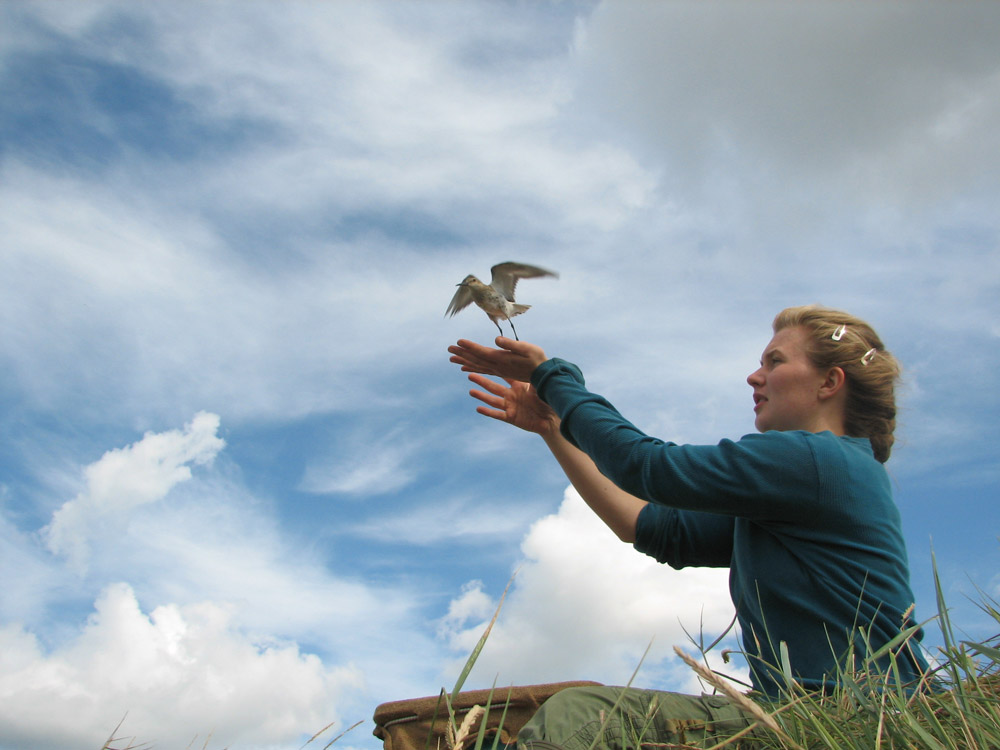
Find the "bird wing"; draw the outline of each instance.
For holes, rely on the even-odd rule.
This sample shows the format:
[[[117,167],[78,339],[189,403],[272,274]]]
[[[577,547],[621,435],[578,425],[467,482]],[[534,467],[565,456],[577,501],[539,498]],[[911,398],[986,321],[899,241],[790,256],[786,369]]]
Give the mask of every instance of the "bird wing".
[[[448,307],[445,314],[447,316],[453,316],[473,302],[473,297],[471,289],[467,286],[459,286]]]
[[[493,266],[491,270],[492,277],[491,284],[497,290],[509,301],[513,302],[515,289],[517,282],[520,278],[532,278],[548,276],[558,277],[557,273],[539,267],[513,262],[505,262]]]

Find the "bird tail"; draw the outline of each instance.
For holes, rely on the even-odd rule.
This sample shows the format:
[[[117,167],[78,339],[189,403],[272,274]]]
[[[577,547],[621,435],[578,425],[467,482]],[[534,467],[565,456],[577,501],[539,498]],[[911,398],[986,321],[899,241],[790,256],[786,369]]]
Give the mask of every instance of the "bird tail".
[[[511,317],[521,314],[530,309],[531,305],[517,303],[511,305],[512,310]]]

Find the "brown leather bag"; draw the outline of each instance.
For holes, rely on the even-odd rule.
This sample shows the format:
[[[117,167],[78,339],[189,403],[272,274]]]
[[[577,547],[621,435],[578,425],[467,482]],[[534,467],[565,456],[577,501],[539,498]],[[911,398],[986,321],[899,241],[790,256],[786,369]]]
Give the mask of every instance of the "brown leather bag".
[[[442,696],[432,696],[385,703],[378,706],[374,714],[375,727],[373,734],[382,740],[385,750],[444,750],[449,747],[446,736],[449,719],[447,707]],[[490,740],[483,746],[488,750],[492,748],[494,736],[499,732],[501,745],[515,743],[518,731],[530,719],[545,700],[558,691],[571,687],[601,685],[590,680],[494,689],[489,707],[486,732]],[[461,723],[474,706],[486,707],[490,699],[490,690],[463,691],[451,698],[457,724]],[[481,719],[476,722],[468,738],[462,744],[463,749],[475,745]]]

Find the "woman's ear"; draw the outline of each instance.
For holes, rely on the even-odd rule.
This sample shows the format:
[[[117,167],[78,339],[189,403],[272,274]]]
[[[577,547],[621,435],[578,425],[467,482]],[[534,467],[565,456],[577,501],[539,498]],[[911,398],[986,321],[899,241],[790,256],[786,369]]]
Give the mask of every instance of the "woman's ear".
[[[835,396],[843,391],[846,384],[846,375],[841,367],[832,367],[827,372],[819,391],[819,396],[821,400],[826,400]]]

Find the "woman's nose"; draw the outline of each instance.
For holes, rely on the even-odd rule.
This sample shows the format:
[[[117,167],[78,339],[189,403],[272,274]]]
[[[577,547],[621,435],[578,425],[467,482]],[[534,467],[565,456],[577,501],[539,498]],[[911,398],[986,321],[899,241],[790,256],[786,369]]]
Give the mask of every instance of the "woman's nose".
[[[762,368],[758,368],[748,376],[746,380],[749,385],[753,386],[762,382],[761,371]]]

